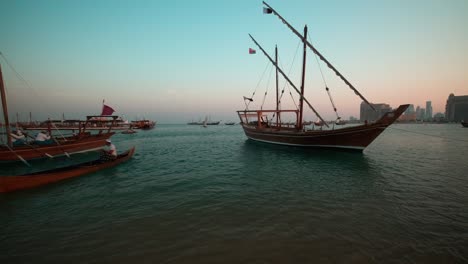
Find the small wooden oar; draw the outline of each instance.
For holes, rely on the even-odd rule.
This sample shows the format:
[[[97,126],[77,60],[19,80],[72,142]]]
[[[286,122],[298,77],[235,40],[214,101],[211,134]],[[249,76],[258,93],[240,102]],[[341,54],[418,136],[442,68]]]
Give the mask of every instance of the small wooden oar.
[[[7,145],[9,144],[2,144],[5,146],[13,153],[17,156],[19,160],[20,160],[29,167],[31,167],[31,165],[22,157],[18,154],[9,146]]]
[[[54,158],[55,157],[45,152],[38,150],[36,146],[35,148],[34,146],[29,144],[26,142],[24,142],[24,144],[35,150],[37,152],[50,158]]]
[[[53,137],[51,135],[51,137],[60,148],[65,155],[69,158],[71,158],[69,154],[70,153],[68,153],[62,148],[60,143]]]
[[[59,148],[61,149],[63,153],[64,152],[66,156],[70,158],[70,155],[65,151],[64,150],[62,147]],[[54,158],[55,157],[47,153],[44,152],[42,153],[50,158]],[[53,137],[51,135],[51,138],[55,141],[57,145],[61,146],[60,143]],[[25,144],[27,145],[35,149],[35,150],[41,152],[38,150],[33,146],[29,144]],[[25,132],[26,136],[27,136],[33,139],[35,139],[35,138],[26,133]]]

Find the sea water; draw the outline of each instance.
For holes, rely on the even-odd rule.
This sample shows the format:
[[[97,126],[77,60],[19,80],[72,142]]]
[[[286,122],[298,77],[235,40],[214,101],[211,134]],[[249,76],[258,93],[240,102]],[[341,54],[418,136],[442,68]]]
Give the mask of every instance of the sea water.
[[[436,263],[468,262],[468,129],[458,124],[395,124],[385,131],[362,153],[277,146],[247,140],[240,126],[218,126],[158,125],[156,129],[131,135],[116,134],[112,139],[119,152],[136,145],[136,154],[131,160],[113,168],[38,188],[0,195],[0,263],[305,263],[330,262],[353,263],[371,262]],[[38,170],[48,167],[68,164],[94,158],[92,153],[32,162],[32,168]],[[1,165],[1,175],[31,171],[21,163]]]

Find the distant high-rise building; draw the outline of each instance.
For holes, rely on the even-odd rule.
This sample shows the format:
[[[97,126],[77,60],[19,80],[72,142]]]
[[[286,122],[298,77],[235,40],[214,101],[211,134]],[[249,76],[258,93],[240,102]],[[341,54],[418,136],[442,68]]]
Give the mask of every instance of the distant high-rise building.
[[[426,105],[425,120],[432,120],[432,106],[431,101],[426,101]]]
[[[423,108],[419,108],[421,107],[417,106],[416,113],[416,119],[420,121],[425,119],[425,109]]]
[[[449,121],[454,122],[458,122],[462,120],[467,121],[468,119],[468,95],[460,96],[455,96],[452,92],[448,97],[446,105],[445,118]]]
[[[371,105],[375,108],[375,112],[367,103],[363,102],[362,102],[360,106],[360,121],[363,122],[367,121],[370,122],[378,120],[381,117],[386,113],[392,110],[392,108],[387,104],[382,103],[378,104],[373,104]]]

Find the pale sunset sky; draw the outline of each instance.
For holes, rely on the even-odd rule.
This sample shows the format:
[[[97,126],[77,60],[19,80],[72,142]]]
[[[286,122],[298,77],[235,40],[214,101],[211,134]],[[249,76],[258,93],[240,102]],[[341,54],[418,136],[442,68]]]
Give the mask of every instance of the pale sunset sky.
[[[262,14],[263,3],[256,0],[219,1],[209,0],[139,1],[97,0],[70,1],[54,0],[0,0],[0,51],[28,84],[24,83],[7,64],[4,59],[0,59],[8,96],[10,119],[16,121],[16,112],[26,121],[32,111],[34,119],[59,118],[65,113],[66,118],[82,118],[89,114],[100,114],[103,99],[120,114],[129,119],[146,117],[162,123],[184,123],[210,116],[212,120],[237,121],[236,110],[245,109],[243,96],[250,96],[257,91],[250,109],[259,108],[267,91],[264,108],[273,107],[275,98],[274,74],[267,59],[249,38],[250,32],[272,57],[275,45],[279,48],[280,65],[299,88],[302,57],[301,48],[296,51],[300,41],[276,16]],[[354,1],[271,0],[266,1],[300,32],[308,24],[309,38],[318,50],[372,103],[389,103],[394,109],[400,104],[408,103],[425,107],[425,101],[432,101],[434,113],[445,111],[445,103],[449,94],[468,95],[468,0],[358,0]],[[325,119],[335,119],[314,54],[308,49],[306,87],[306,96]],[[362,101],[321,62],[320,65],[340,114],[345,120],[352,116],[359,117],[359,106]],[[294,107],[287,86],[282,109]],[[315,116],[308,110],[305,120],[316,120]],[[258,54],[248,55],[248,48],[255,48]],[[284,80],[280,77],[280,88],[284,88]]]

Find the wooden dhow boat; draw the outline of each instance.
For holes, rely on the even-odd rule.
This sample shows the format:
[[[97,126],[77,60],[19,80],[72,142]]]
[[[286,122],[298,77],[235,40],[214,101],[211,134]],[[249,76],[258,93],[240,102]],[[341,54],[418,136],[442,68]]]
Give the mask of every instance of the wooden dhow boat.
[[[27,160],[65,155],[69,156],[70,154],[91,151],[99,149],[105,146],[106,139],[108,139],[115,133],[111,131],[115,120],[119,117],[115,116],[88,116],[86,121],[83,125],[79,127],[78,133],[70,136],[52,137],[52,143],[45,145],[39,145],[34,142],[25,141],[25,144],[19,145],[14,145],[10,136],[12,133],[9,121],[6,95],[2,72],[0,64],[0,91],[6,134],[6,142],[1,138],[0,151],[0,162],[4,162],[21,161],[27,164]],[[98,122],[109,122],[112,124],[108,126],[106,131],[102,131],[93,134],[87,131],[87,127],[91,127]],[[52,122],[48,122],[48,129],[49,135],[52,135],[52,129],[54,128],[58,131],[60,130],[54,126]]]
[[[276,68],[276,109],[272,110],[247,110],[248,104],[246,102],[246,109],[237,111],[242,126],[247,138],[257,141],[276,144],[306,147],[319,147],[348,149],[362,151],[403,113],[409,105],[401,105],[395,110],[385,113],[375,122],[361,125],[328,129],[310,130],[306,128],[303,121],[304,103],[306,103],[319,119],[318,123],[322,124],[327,127],[329,127],[327,123],[314,108],[304,96],[304,90],[306,59],[306,54],[307,48],[311,49],[329,68],[371,108],[375,110],[374,106],[327,60],[323,57],[311,43],[307,39],[307,26],[305,26],[303,36],[295,29],[267,3],[263,2],[264,6],[264,13],[273,14],[279,18],[282,22],[300,38],[303,43],[303,51],[302,82],[299,90],[278,65],[278,52],[275,48],[275,59],[272,59],[268,54],[253,37],[249,35],[255,44]],[[280,110],[280,100],[278,86],[278,72],[282,75],[287,82],[299,95],[299,104],[298,109],[290,110]],[[294,116],[296,120],[293,125],[282,123],[281,119],[283,115],[290,115]],[[330,97],[330,100],[337,116],[337,120],[341,119],[338,115],[328,87],[325,88]],[[244,101],[253,101],[253,99],[244,96]],[[254,49],[250,49],[248,53],[255,53]]]
[[[152,129],[156,126],[156,122],[154,121],[148,120],[147,119],[143,120],[131,121],[131,127],[133,127],[135,129],[148,130]]]
[[[116,166],[130,159],[134,155],[135,147],[132,148],[123,153],[118,155],[116,159],[112,160],[103,161],[99,159],[74,165],[28,174],[16,176],[0,176],[0,193],[11,192],[24,189],[27,189],[75,177],[94,172]]]

